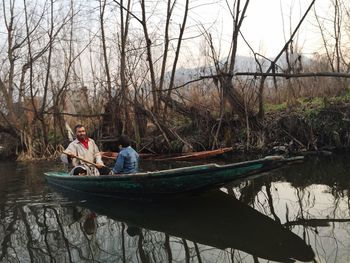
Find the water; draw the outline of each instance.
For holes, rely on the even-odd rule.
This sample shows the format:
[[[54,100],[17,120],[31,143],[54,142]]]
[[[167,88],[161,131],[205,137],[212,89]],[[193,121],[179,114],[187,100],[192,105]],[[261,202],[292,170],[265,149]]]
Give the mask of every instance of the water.
[[[350,158],[344,155],[309,159],[302,163],[274,171],[252,180],[230,185],[220,191],[211,192],[204,195],[154,201],[148,200],[122,200],[103,198],[87,198],[75,194],[59,192],[46,184],[43,172],[61,169],[61,165],[57,163],[34,163],[24,164],[7,162],[0,164],[0,262],[287,262],[293,259],[304,262],[350,262],[350,203],[349,199],[350,177]],[[158,168],[177,165],[165,164]]]

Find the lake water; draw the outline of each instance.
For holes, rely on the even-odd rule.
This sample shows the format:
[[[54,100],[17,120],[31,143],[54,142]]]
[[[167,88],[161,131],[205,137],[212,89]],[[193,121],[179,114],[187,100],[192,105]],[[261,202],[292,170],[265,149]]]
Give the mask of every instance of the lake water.
[[[63,169],[59,163],[25,163],[0,162],[0,262],[287,262],[292,259],[304,262],[350,262],[350,203],[349,199],[350,179],[350,157],[335,155],[330,157],[308,158],[304,162],[268,173],[252,180],[230,185],[220,191],[211,192],[203,195],[162,200],[124,200],[101,198],[85,198],[67,193],[58,192],[46,185],[43,172]]]

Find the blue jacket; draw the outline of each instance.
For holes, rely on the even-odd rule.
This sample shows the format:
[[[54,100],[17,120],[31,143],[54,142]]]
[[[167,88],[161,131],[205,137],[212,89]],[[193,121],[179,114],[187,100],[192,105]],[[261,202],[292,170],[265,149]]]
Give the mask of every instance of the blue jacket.
[[[139,160],[139,154],[131,147],[129,146],[125,148],[122,148],[118,155],[116,162],[112,170],[113,170],[114,173],[133,173],[138,172]]]

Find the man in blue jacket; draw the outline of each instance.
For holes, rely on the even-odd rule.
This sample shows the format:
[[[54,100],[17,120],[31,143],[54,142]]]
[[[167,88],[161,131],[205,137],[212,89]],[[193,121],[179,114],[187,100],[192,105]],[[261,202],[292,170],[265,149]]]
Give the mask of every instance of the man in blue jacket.
[[[125,135],[122,135],[118,141],[120,151],[118,154],[116,162],[112,170],[114,174],[125,174],[134,173],[138,172],[139,162],[139,154],[130,146],[130,142],[129,138]]]

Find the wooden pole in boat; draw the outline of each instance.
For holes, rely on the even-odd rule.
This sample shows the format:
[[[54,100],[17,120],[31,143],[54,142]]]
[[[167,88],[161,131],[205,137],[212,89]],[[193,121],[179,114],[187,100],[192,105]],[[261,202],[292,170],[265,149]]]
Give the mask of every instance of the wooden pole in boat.
[[[94,166],[98,168],[98,165],[95,163],[90,161],[78,156],[68,152],[63,151],[63,153],[70,157],[72,157],[80,160],[86,163]]]

